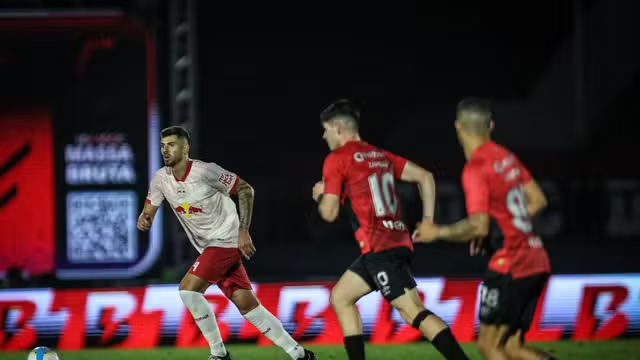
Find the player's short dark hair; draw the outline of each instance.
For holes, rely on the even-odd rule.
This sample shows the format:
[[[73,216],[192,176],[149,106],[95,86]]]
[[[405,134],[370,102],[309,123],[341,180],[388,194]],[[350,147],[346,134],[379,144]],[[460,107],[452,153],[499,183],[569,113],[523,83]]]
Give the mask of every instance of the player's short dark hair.
[[[461,116],[461,113],[472,114],[472,117],[459,117],[464,128],[468,131],[475,134],[486,134],[489,130],[490,132],[492,113],[490,101],[486,99],[475,97],[469,97],[460,101],[457,106],[457,114]]]
[[[320,119],[322,123],[325,123],[332,120],[337,117],[344,117],[348,118],[352,120],[355,127],[357,129],[359,125],[360,115],[360,109],[351,100],[345,99],[341,99],[332,103],[327,107],[320,113]]]
[[[189,133],[184,127],[180,126],[171,126],[166,128],[161,131],[161,136],[162,138],[174,135],[178,137],[178,138],[185,139],[188,143],[190,139],[190,135]]]
[[[488,99],[476,97],[469,97],[460,101],[457,106],[457,112],[469,112],[481,114],[488,116],[490,118],[492,114],[491,103]]]

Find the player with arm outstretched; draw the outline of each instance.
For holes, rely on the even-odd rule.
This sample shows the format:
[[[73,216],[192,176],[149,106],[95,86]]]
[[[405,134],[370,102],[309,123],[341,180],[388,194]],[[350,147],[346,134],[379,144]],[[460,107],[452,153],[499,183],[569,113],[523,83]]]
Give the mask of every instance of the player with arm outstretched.
[[[212,307],[203,294],[211,284],[216,284],[238,309],[242,315],[276,345],[280,347],[294,360],[310,360],[316,358],[312,352],[304,349],[287,333],[278,319],[262,306],[252,290],[250,282],[241,258],[249,259],[256,251],[249,233],[253,208],[254,190],[250,185],[235,174],[226,170],[215,164],[189,158],[189,134],[183,127],[173,126],[161,131],[161,146],[165,167],[157,171],[152,179],[146,202],[137,224],[139,230],[146,231],[150,229],[155,215],[162,202],[166,200],[177,217],[192,244],[200,254],[180,283],[179,294],[210,346],[210,360],[228,360],[232,358],[223,344]],[[238,210],[231,197],[232,193],[238,196]]]
[[[387,301],[398,310],[405,321],[417,329],[448,359],[468,359],[445,322],[424,307],[416,289],[417,285],[410,270],[410,262],[414,247],[408,229],[400,218],[398,197],[394,185],[396,179],[416,183],[419,187],[423,204],[423,215],[430,221],[433,217],[435,203],[435,187],[432,174],[415,164],[401,157],[380,149],[361,140],[358,131],[359,112],[349,100],[340,100],[329,106],[320,116],[325,131],[323,136],[332,152],[325,159],[323,170],[323,180],[313,187],[313,197],[318,203],[320,215],[325,221],[332,222],[337,218],[341,204],[349,201],[356,239],[362,254],[343,275],[331,291],[330,302],[338,318],[343,334],[346,351],[350,360],[364,360],[365,354],[362,322],[356,304],[359,299],[375,290],[379,290]]]
[[[504,236],[502,243],[490,246],[494,252],[489,262],[488,271],[481,287],[480,326],[478,341],[479,350],[487,359],[496,360],[509,359],[542,360],[554,359],[551,355],[524,345],[524,335],[529,328],[539,300],[542,295],[551,271],[548,255],[539,236],[533,230],[531,218],[545,208],[547,203],[544,194],[527,169],[511,151],[490,140],[490,133],[493,127],[490,106],[486,100],[470,98],[460,102],[457,111],[456,130],[467,161],[462,174],[462,184],[465,195],[468,217],[452,225],[436,225],[429,221],[422,222],[415,231],[414,240],[421,242],[430,242],[438,239],[455,242],[470,242],[472,255],[485,248],[482,243],[488,235],[490,218],[495,219]]]

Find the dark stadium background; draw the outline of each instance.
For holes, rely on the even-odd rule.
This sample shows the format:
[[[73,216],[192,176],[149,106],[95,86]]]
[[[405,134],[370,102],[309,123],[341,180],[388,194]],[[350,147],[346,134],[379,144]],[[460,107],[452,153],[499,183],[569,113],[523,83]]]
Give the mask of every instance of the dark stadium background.
[[[165,204],[149,234],[134,229],[153,172],[160,168],[159,132],[162,127],[181,124],[192,131],[192,157],[216,163],[240,175],[257,190],[251,233],[258,253],[245,264],[259,299],[297,340],[308,341],[322,358],[344,356],[338,323],[328,298],[332,284],[359,254],[347,220],[328,225],[320,219],[311,196],[312,185],[320,179],[323,159],[327,154],[318,113],[337,98],[349,98],[361,105],[363,139],[421,164],[435,174],[437,191],[436,222],[450,223],[466,216],[459,178],[465,160],[454,131],[455,105],[462,97],[477,96],[493,99],[496,141],[509,147],[524,161],[546,193],[550,206],[533,221],[549,252],[554,274],[540,301],[528,339],[543,342],[561,358],[633,358],[638,340],[625,341],[640,334],[640,174],[636,138],[640,99],[640,2],[593,0],[518,2],[273,2],[242,2],[198,0],[0,0],[0,303],[0,350],[10,359],[24,358],[23,352],[38,345],[53,346],[66,359],[188,357],[206,353],[206,343],[178,296],[177,284],[197,255],[171,211]],[[412,266],[424,304],[448,322],[460,342],[473,343],[477,331],[478,287],[488,259],[468,256],[467,246],[438,243],[417,246]],[[384,359],[401,353],[425,355],[421,337],[376,293],[359,302],[369,349]],[[234,353],[257,359],[274,357],[278,349],[261,347],[269,341],[248,323],[214,286],[204,294],[214,306],[224,339]],[[421,215],[416,187],[397,184],[406,224],[412,229]],[[82,351],[87,347],[107,347],[104,352]],[[476,347],[469,343],[465,349],[473,355]],[[378,347],[382,342],[405,345]],[[144,352],[120,351],[143,347]]]
[[[640,231],[640,185],[632,125],[638,117],[640,63],[633,49],[639,29],[632,15],[637,5],[631,2],[590,1],[532,3],[531,5],[481,2],[470,4],[408,3],[391,7],[316,3],[307,7],[272,4],[246,8],[207,1],[197,3],[193,87],[194,124],[194,157],[215,162],[245,178],[257,191],[252,235],[259,252],[247,265],[252,278],[258,281],[335,279],[359,253],[346,222],[328,226],[320,220],[310,196],[312,185],[320,178],[322,162],[327,152],[317,115],[330,101],[347,96],[362,105],[362,134],[366,140],[404,156],[434,172],[439,190],[437,221],[451,222],[464,216],[458,177],[464,162],[453,128],[455,102],[468,95],[488,97],[494,100],[496,128],[495,139],[516,151],[543,185],[551,205],[536,221],[550,252],[555,273],[614,273],[635,271]],[[110,9],[125,11],[132,20],[144,25],[155,39],[157,92],[161,127],[184,122],[186,115],[177,113],[173,101],[170,5],[167,1],[52,1],[8,2],[4,9],[32,10],[42,6],[63,11]],[[414,267],[417,276],[478,276],[486,259],[469,258],[464,246],[438,244],[417,247]],[[161,259],[142,278],[173,282],[191,262],[194,254],[167,208]],[[135,188],[142,201],[146,184],[146,139],[138,127],[133,131],[140,176]],[[399,187],[408,224],[413,225],[419,216],[416,189],[402,183]],[[142,73],[127,63],[132,75],[119,78],[117,86],[87,95],[108,99],[110,92],[140,84]],[[95,117],[108,117],[122,103],[96,100]],[[53,68],[42,74],[53,88],[66,83]],[[17,97],[15,88],[4,87],[4,104]],[[98,83],[110,77],[99,71]],[[62,130],[56,139],[72,136]],[[40,94],[36,85],[30,96]]]

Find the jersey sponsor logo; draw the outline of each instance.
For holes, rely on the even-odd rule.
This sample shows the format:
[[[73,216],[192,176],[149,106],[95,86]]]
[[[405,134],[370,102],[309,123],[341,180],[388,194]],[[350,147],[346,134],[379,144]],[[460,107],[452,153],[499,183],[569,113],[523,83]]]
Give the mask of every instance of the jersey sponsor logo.
[[[185,202],[184,202],[175,207],[175,208],[176,213],[183,215],[186,219],[191,219],[194,215],[203,213],[203,209],[199,207],[197,207]]]
[[[505,181],[508,182],[514,181],[520,178],[520,169],[516,168],[513,168],[507,172],[504,178],[505,178]]]
[[[358,152],[354,153],[353,157],[356,162],[361,162],[367,159],[371,160],[372,159],[381,159],[385,157],[385,153],[378,151],[367,151],[369,152],[361,153],[363,152]]]
[[[500,160],[494,162],[493,167],[494,167],[494,171],[499,174],[504,172],[507,168],[511,167],[515,162],[515,158],[512,154]]]
[[[221,174],[218,180],[218,181],[226,187],[230,187],[232,185],[234,180],[234,176],[230,174],[224,173],[222,174]]]
[[[383,220],[382,223],[384,228],[391,230],[402,231],[408,231],[408,229],[406,225],[405,225],[403,221]]]
[[[368,164],[369,168],[372,169],[377,168],[386,169],[390,168],[390,163],[387,161],[369,161]]]
[[[195,319],[196,323],[197,322],[208,319],[209,318],[209,314],[204,314],[206,315],[196,318]]]
[[[528,238],[528,244],[530,248],[543,248],[543,243],[542,239],[538,236],[532,236]]]

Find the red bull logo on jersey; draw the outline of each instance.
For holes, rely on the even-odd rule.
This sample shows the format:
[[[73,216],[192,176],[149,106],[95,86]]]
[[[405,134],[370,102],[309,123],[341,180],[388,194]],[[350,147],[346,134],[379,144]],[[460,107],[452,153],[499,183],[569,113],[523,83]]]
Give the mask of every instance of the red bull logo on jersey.
[[[203,209],[192,205],[188,203],[181,203],[180,205],[175,208],[176,214],[180,214],[189,219],[190,219],[196,214],[203,213]]]

